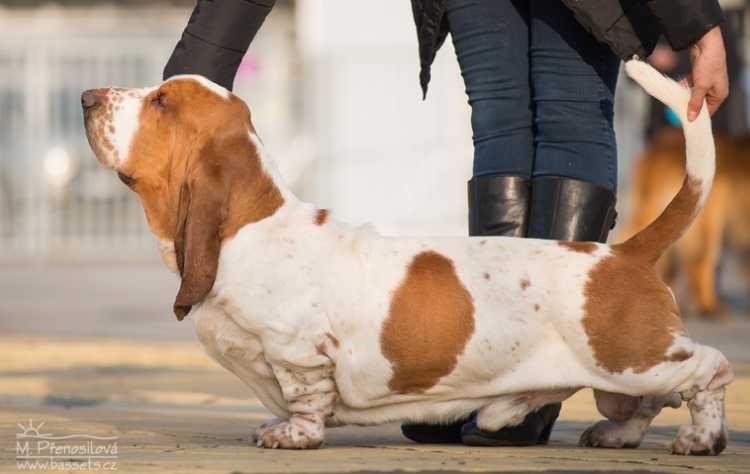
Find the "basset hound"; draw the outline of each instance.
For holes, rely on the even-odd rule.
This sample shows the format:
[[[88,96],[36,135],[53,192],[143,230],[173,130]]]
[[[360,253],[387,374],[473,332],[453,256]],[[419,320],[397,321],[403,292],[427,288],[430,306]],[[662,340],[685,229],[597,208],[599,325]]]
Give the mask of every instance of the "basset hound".
[[[528,413],[566,398],[582,388],[593,387],[599,412],[606,418],[583,432],[581,445],[599,447],[635,447],[641,442],[650,423],[662,408],[688,402],[693,424],[682,426],[670,448],[676,454],[717,454],[724,449],[728,436],[724,410],[724,387],[734,379],[729,362],[719,351],[691,340],[683,327],[673,294],[654,272],[654,262],[684,232],[706,201],[714,173],[714,146],[706,107],[695,122],[684,120],[689,91],[640,61],[629,61],[626,71],[651,94],[682,114],[687,145],[686,177],[681,189],[663,214],[644,230],[620,245],[510,238],[396,238],[380,236],[369,227],[353,227],[334,219],[328,211],[300,201],[285,185],[256,134],[247,105],[232,93],[199,76],[177,76],[152,89],[95,89],[82,94],[87,139],[100,163],[112,169],[138,195],[167,265],[182,278],[173,309],[179,321],[191,314],[198,338],[210,356],[245,382],[276,418],[257,429],[254,438],[260,447],[302,449],[322,446],[326,426],[381,423],[398,420],[449,422],[476,410],[478,427],[491,431],[520,423]]]

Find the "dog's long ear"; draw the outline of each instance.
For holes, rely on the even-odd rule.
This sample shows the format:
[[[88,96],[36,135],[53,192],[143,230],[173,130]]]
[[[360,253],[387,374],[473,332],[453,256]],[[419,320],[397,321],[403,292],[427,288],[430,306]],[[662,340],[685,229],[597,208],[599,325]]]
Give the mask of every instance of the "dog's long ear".
[[[181,278],[181,285],[173,306],[176,317],[181,321],[190,311],[193,305],[200,303],[210,291],[216,277],[221,241],[221,227],[227,213],[228,184],[218,160],[204,158],[186,178],[180,190],[175,241],[176,260]]]

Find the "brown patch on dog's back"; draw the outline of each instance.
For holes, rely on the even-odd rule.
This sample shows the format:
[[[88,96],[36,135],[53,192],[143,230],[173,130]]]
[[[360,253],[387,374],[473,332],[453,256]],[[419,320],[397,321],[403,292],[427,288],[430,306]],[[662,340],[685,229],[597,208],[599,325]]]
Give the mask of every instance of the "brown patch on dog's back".
[[[636,373],[641,373],[664,361],[679,361],[678,353],[666,356],[677,334],[685,333],[677,307],[667,286],[661,281],[652,267],[647,263],[629,258],[621,253],[616,252],[600,260],[592,269],[584,289],[585,303],[582,323],[598,365],[611,373],[620,373],[629,368]]]
[[[527,279],[525,278],[520,281],[520,286],[522,290],[526,290],[530,285],[530,281]]]
[[[393,372],[389,385],[390,389],[399,393],[422,392],[432,387],[443,377],[451,373],[457,363],[458,356],[462,354],[475,328],[473,298],[457,276],[452,260],[432,250],[416,254],[408,268],[405,277],[393,294],[388,316],[383,325],[380,342],[382,352],[392,365]]]
[[[326,209],[321,209],[317,211],[314,221],[316,225],[320,226],[324,224],[327,220],[329,215],[329,211]]]
[[[596,244],[592,242],[568,241],[558,241],[558,244],[566,248],[571,251],[576,252],[590,254],[594,252],[597,248]]]

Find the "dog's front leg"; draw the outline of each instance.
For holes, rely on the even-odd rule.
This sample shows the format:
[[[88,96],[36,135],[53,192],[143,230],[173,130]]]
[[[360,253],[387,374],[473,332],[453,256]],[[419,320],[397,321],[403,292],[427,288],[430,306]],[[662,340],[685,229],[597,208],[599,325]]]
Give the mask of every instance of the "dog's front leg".
[[[333,368],[327,366],[310,368],[272,364],[272,369],[282,389],[283,394],[288,403],[288,411],[292,414],[288,420],[275,419],[272,423],[263,425],[256,431],[254,436],[257,446],[268,448],[301,449],[318,448],[323,444],[326,418],[331,416],[336,397],[336,389],[332,376]]]

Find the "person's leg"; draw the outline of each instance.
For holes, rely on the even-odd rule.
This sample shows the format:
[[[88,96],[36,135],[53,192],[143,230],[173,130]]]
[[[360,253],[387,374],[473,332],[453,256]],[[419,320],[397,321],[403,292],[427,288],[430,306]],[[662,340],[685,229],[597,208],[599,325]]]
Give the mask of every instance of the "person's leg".
[[[605,240],[613,222],[617,172],[616,146],[613,125],[613,101],[620,61],[606,45],[599,43],[578,22],[562,2],[530,0],[530,62],[535,146],[529,231],[529,237],[574,240]]]
[[[527,237],[575,240],[604,240],[614,214],[614,191],[616,180],[616,156],[612,118],[614,89],[619,63],[615,56],[585,31],[561,2],[530,0],[530,62],[535,146]],[[521,425],[489,433],[481,430],[476,422],[467,423],[462,430],[463,443],[475,445],[513,445],[546,444],[561,407],[557,402],[526,416]]]
[[[522,237],[526,235],[529,194],[529,181],[532,171],[533,145],[528,56],[528,0],[448,0],[446,13],[450,31],[472,112],[471,118],[474,148],[473,177],[468,184],[469,216],[469,235],[504,235]]]
[[[530,70],[533,94],[535,154],[533,176],[563,176],[593,183],[613,191],[616,189],[617,167],[616,147],[613,125],[613,110],[614,96],[620,61],[605,44],[600,43],[579,24],[570,10],[561,2],[551,2],[543,0],[530,0],[531,22]]]
[[[474,176],[469,183],[469,235],[499,235],[526,237],[529,197],[529,185],[532,168],[533,144],[528,61],[528,0],[449,0],[447,14],[452,37],[472,111],[472,126],[474,134]],[[526,417],[520,425],[489,433],[480,430],[474,421],[460,420],[449,425],[405,424],[401,428],[407,437],[417,442],[464,442],[468,444],[527,445],[546,441],[551,426],[557,416],[556,411],[545,408]]]
[[[531,177],[532,168],[533,143],[529,77],[528,46],[528,0],[448,0],[446,12],[450,31],[472,113],[471,118],[474,148],[473,176],[500,174]]]

